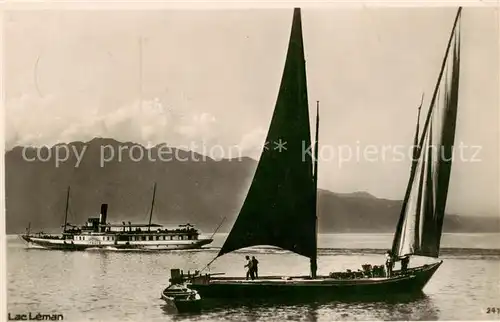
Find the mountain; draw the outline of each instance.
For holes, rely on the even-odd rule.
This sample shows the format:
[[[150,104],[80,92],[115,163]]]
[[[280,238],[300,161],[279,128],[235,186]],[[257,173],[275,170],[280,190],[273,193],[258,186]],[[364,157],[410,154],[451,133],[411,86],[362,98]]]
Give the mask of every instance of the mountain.
[[[224,217],[227,217],[219,232],[229,231],[242,204],[256,168],[257,162],[250,158],[215,160],[197,153],[159,145],[148,149],[132,142],[122,143],[111,139],[97,138],[87,142],[74,142],[56,145],[50,148],[38,149],[30,147],[16,147],[5,153],[6,213],[7,234],[24,232],[29,221],[33,230],[58,231],[64,220],[66,189],[71,186],[69,222],[75,224],[83,224],[88,217],[98,215],[101,203],[109,203],[109,221],[119,223],[123,221],[147,222],[152,195],[153,183],[157,182],[157,188],[153,222],[169,225],[175,225],[188,222],[194,224],[206,233],[214,231]],[[377,198],[365,192],[343,194],[319,190],[319,232],[393,232],[398,218],[401,202]],[[498,231],[499,223],[497,218],[446,215],[443,230],[457,232],[483,232]],[[65,157],[65,151],[69,151],[67,160],[56,164],[55,154]],[[75,151],[82,155],[80,164]]]

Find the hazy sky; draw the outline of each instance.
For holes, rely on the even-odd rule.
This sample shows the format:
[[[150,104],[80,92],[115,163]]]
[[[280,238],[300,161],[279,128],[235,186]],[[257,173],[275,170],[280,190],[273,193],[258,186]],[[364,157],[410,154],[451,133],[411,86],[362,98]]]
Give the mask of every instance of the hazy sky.
[[[257,158],[273,111],[282,72],[292,17],[292,9],[263,10],[189,11],[13,11],[5,14],[5,36],[6,146],[51,144],[79,140],[84,141],[99,136],[150,144],[163,143],[181,145],[203,138],[211,145],[240,146],[246,154]],[[379,8],[375,9],[303,9],[303,26],[311,116],[315,115],[315,100],[321,100],[320,144],[331,149],[348,144],[353,151],[373,144],[377,147],[412,144],[417,107],[424,91],[424,111],[428,106],[457,8]],[[448,211],[476,215],[498,215],[499,177],[499,30],[498,11],[486,8],[465,8],[462,14],[462,63],[456,144],[482,147],[476,157],[480,162],[455,161],[452,175]],[[395,162],[389,153],[384,160],[352,160],[339,165],[338,157],[320,161],[320,187],[338,192],[367,191],[379,197],[402,199],[408,178],[409,160]],[[472,148],[463,153],[470,158],[474,152]]]

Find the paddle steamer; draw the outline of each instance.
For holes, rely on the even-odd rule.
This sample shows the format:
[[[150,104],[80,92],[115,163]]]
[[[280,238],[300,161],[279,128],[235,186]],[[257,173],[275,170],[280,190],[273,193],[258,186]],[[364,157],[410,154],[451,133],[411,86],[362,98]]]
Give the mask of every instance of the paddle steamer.
[[[174,250],[197,249],[212,242],[213,238],[200,238],[200,233],[193,225],[189,224],[180,225],[176,228],[170,229],[166,228],[162,225],[151,223],[152,210],[147,224],[135,224],[131,223],[113,224],[107,222],[107,216],[108,204],[102,204],[99,217],[88,218],[87,223],[79,227],[67,223],[67,219],[70,189],[68,188],[65,220],[62,235],[51,235],[43,233],[31,234],[29,227],[26,234],[20,236],[31,247],[65,250],[106,249],[111,250],[151,250],[155,251],[166,250]],[[154,192],[151,210],[154,205]]]

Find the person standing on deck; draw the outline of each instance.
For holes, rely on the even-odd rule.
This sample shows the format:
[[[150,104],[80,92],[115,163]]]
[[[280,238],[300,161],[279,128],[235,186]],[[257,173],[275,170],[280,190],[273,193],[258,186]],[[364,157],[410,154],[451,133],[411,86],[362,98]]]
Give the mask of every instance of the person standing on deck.
[[[386,253],[386,264],[385,262],[386,268],[386,277],[391,277],[392,273],[393,263],[393,259],[390,251],[388,250]]]
[[[401,258],[401,269],[402,273],[405,273],[407,270],[409,263],[410,260],[409,255],[405,255],[405,256]]]
[[[252,257],[252,262],[253,274],[256,279],[258,279],[258,263],[259,263],[257,259],[253,256]]]
[[[253,265],[252,261],[249,256],[246,256],[245,259],[247,260],[247,264],[243,267],[246,267],[247,268],[246,279],[247,281],[250,277],[253,281],[254,279]]]

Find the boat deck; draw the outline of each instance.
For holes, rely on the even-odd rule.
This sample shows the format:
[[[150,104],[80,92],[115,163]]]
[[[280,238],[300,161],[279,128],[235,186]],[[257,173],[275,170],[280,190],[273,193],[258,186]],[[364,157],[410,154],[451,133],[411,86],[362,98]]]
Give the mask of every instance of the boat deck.
[[[313,279],[308,276],[263,276],[253,280],[242,277],[232,277],[204,275],[193,277],[190,284],[194,285],[205,284],[215,284],[222,285],[227,284],[250,285],[291,285],[295,284],[308,285],[321,285],[325,284],[330,285],[347,285],[354,284],[358,285],[367,284],[373,284],[399,282],[413,279],[418,275],[426,271],[434,271],[440,266],[442,262],[437,262],[437,263],[409,269],[405,274],[401,274],[397,270],[394,275],[390,277],[371,277],[367,276],[360,278],[349,278],[345,279],[339,278],[335,278],[328,276],[318,276],[317,278]]]
[[[211,284],[232,284],[253,285],[257,284],[264,285],[270,285],[274,284],[285,285],[299,284],[304,285],[338,284],[352,284],[350,283],[363,284],[386,283],[392,281],[400,281],[406,279],[411,279],[415,277],[412,275],[405,275],[403,276],[399,276],[387,278],[388,277],[372,277],[353,279],[337,279],[326,276],[321,276],[315,279],[303,277],[287,277],[271,276],[259,277],[259,279],[252,280],[248,280],[238,277],[210,277],[209,282]],[[198,284],[197,281],[193,281],[192,284]]]
[[[263,276],[253,280],[248,280],[243,277],[223,277],[206,274],[188,277],[178,276],[174,278],[180,281],[184,279],[187,287],[198,291],[202,298],[246,299],[251,298],[261,299],[266,298],[344,298],[351,297],[370,298],[390,297],[395,294],[420,292],[442,262],[438,262],[432,265],[422,266],[404,273],[389,277],[375,277],[367,276],[360,278],[339,278],[327,276],[321,276],[313,279],[306,276]]]

